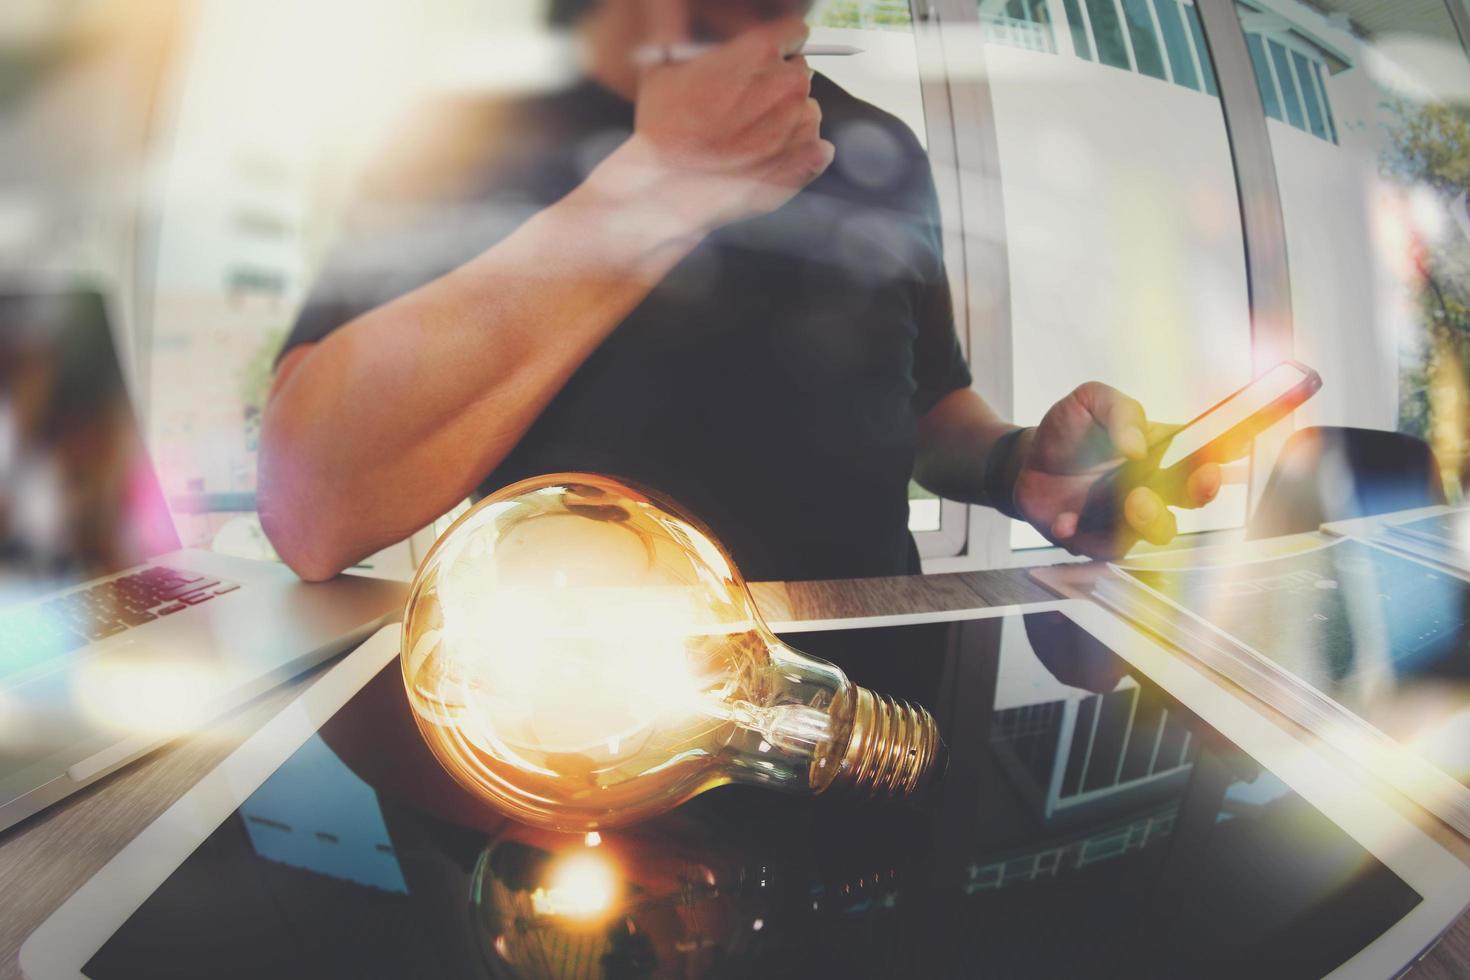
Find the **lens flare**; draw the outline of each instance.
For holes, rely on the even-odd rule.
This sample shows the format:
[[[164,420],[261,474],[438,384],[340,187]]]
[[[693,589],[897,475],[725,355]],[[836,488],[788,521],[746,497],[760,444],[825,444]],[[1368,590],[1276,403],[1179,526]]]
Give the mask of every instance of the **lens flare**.
[[[599,856],[583,852],[560,860],[553,864],[545,886],[537,888],[531,895],[533,909],[538,915],[587,920],[600,918],[613,908],[618,892],[618,878],[609,861]]]

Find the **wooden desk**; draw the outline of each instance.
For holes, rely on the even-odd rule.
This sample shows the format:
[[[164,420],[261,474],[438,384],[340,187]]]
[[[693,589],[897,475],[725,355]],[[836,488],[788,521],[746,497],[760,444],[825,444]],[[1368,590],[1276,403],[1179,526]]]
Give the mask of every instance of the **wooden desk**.
[[[175,743],[0,835],[0,978],[19,977],[18,952],[27,935],[130,840],[287,703],[319,670],[273,691],[196,736]],[[759,583],[752,588],[766,618],[785,621],[966,608],[1047,600],[1053,597],[1019,569],[918,577],[806,583]],[[1470,917],[1462,917],[1438,946],[1410,972],[1417,979],[1470,977]],[[1470,846],[1442,826],[1414,811],[1413,815],[1469,864]]]

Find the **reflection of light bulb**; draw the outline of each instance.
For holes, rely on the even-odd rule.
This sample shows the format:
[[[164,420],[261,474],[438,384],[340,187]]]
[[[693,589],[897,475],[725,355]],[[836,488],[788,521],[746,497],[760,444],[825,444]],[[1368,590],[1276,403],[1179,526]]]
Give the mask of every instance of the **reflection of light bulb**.
[[[559,830],[585,830],[628,823],[668,809],[705,790],[730,782],[756,783],[799,792],[821,792],[838,785],[866,795],[903,796],[918,789],[932,772],[940,744],[934,720],[926,711],[858,688],[836,667],[787,647],[765,627],[737,570],[708,533],[666,503],[604,476],[562,474],[517,483],[486,499],[458,520],[436,543],[415,579],[404,622],[402,669],[420,732],[455,779],[523,822]]]
[[[552,867],[546,886],[538,887],[531,895],[532,907],[537,914],[577,919],[594,919],[609,911],[616,897],[617,880],[607,860],[591,854],[582,853],[563,858]]]

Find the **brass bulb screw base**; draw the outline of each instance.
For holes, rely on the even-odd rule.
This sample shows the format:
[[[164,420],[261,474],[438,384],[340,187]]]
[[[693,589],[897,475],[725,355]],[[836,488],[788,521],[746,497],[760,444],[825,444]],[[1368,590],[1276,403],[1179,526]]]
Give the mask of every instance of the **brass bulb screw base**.
[[[858,687],[851,733],[836,776],[829,788],[849,796],[876,798],[901,798],[913,795],[923,788],[938,771],[943,747],[933,715],[921,707]]]

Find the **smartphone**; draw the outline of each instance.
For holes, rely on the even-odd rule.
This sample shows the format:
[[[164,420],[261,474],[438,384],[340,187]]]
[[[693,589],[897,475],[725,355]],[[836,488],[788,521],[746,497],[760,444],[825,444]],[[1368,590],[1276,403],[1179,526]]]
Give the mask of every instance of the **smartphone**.
[[[1222,463],[1243,457],[1250,449],[1254,437],[1304,403],[1321,388],[1321,378],[1314,370],[1296,361],[1281,362],[1172,433],[1149,445],[1145,459],[1125,462],[1100,477],[1090,490],[1079,521],[1079,529],[1088,532],[1105,532],[1120,526],[1123,502],[1134,488],[1147,485],[1169,500],[1181,492],[1190,472],[1208,462]]]

